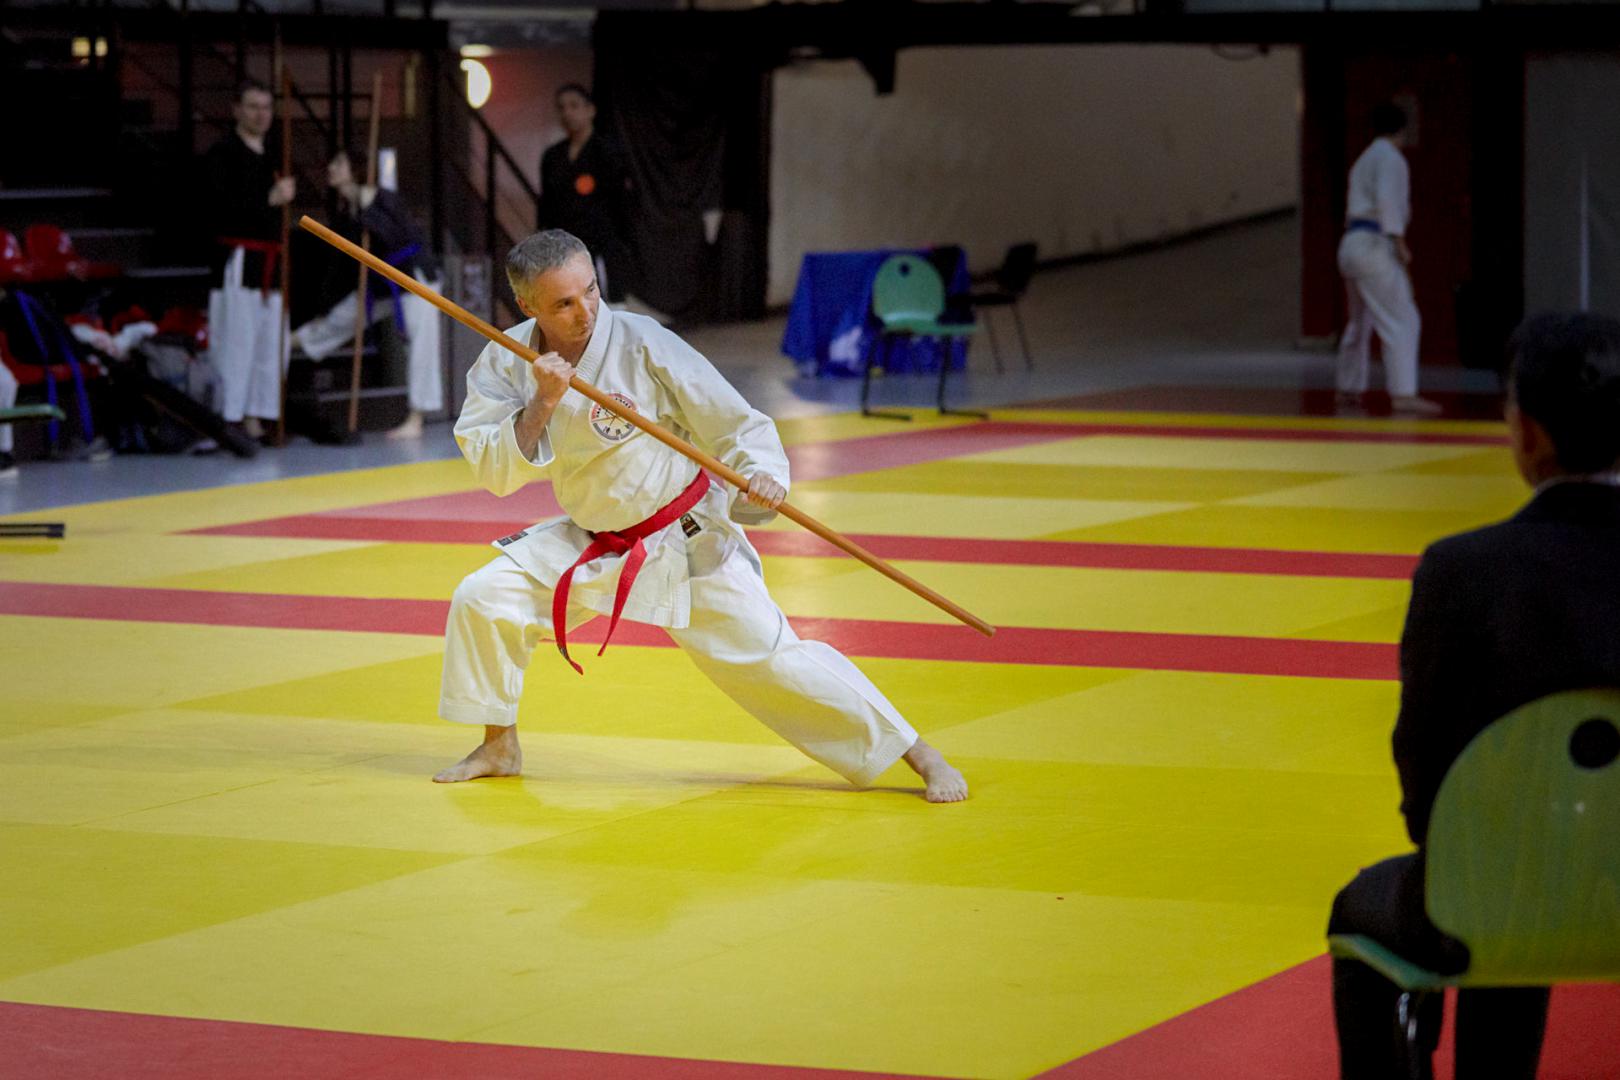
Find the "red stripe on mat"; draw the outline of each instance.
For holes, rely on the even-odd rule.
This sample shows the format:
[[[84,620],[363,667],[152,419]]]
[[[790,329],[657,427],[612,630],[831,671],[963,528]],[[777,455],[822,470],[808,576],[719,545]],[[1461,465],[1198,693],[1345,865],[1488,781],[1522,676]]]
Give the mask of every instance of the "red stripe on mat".
[[[1051,441],[1103,435],[1204,438],[1233,440],[1380,443],[1475,446],[1506,446],[1506,434],[1346,430],[1327,428],[1264,428],[1233,426],[1102,424],[1014,421],[990,421],[943,428],[898,432],[796,446],[788,450],[795,480],[824,479]]]
[[[1008,540],[853,533],[848,538],[882,558],[984,564],[1338,577],[1407,580],[1417,564],[1417,556],[1370,553],[1348,553],[1027,540]],[[194,530],[195,534],[383,542],[484,543],[527,527],[533,523],[428,519],[395,519],[314,514],[264,520]],[[747,536],[763,555],[825,557],[842,553],[810,533],[750,530]]]
[[[980,453],[1072,438],[1089,433],[1069,425],[1019,422],[982,422],[949,427],[902,431],[824,442],[798,445],[787,449],[794,481],[820,480]]]
[[[1330,1080],[1338,1075],[1337,1048],[1333,1024],[1329,960],[1322,956],[1173,1018],[1137,1034],[1040,1075],[1042,1080],[1158,1080],[1169,1077],[1196,1077],[1200,1080]],[[1620,1074],[1620,986],[1578,986],[1554,988],[1539,1073],[1542,1080],[1595,1080]],[[1436,1062],[1438,1076],[1450,1076],[1454,1054],[1454,996],[1448,1005],[1446,1029]]]
[[[795,618],[791,623],[802,636],[824,641],[851,655],[889,658],[1384,680],[1398,677],[1397,647],[1390,644],[1292,639],[1005,627],[989,640],[964,626],[869,620]],[[253,627],[440,635],[449,609],[446,601],[342,597],[0,582],[0,614]],[[662,629],[626,622],[616,640],[626,645],[671,646]],[[582,642],[598,641],[606,623],[596,619],[575,636]]]
[[[380,1080],[387,1077],[430,1077],[445,1080],[711,1080],[843,1080],[887,1074],[383,1036],[268,1025],[0,1002],[0,1059],[7,1080],[259,1080]]]
[[[1110,424],[989,421],[951,430],[970,432],[976,429],[992,429],[986,433],[1037,441],[1037,436],[1074,438],[1099,435],[1206,438],[1232,440],[1422,444],[1429,445],[1507,446],[1507,434],[1362,430],[1333,428],[1287,427],[1204,426],[1185,424]],[[832,443],[828,446],[843,446],[847,443]]]
[[[1028,540],[1011,541],[982,539],[872,534],[855,534],[849,538],[882,558],[1009,565],[1338,577],[1408,580],[1419,561],[1416,556],[1369,553],[1349,553]],[[752,531],[748,537],[763,554],[823,557],[838,551],[812,534],[799,532]]]

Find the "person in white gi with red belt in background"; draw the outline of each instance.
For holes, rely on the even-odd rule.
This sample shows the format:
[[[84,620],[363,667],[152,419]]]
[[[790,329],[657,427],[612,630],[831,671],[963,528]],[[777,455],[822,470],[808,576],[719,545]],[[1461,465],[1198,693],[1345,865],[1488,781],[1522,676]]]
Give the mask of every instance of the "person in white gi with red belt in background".
[[[1405,236],[1410,220],[1410,170],[1399,145],[1407,126],[1407,115],[1394,103],[1383,103],[1372,109],[1371,120],[1375,138],[1355,162],[1349,174],[1346,229],[1336,258],[1347,287],[1349,318],[1339,344],[1337,372],[1338,403],[1357,407],[1368,388],[1371,340],[1375,332],[1381,343],[1386,382],[1394,412],[1424,416],[1440,414],[1440,405],[1418,396],[1418,363],[1421,322],[1407,269],[1413,257]]]
[[[566,231],[548,229],[520,242],[507,257],[507,275],[527,321],[508,332],[543,355],[532,363],[493,343],[486,347],[467,377],[467,399],[455,428],[456,440],[482,486],[503,497],[534,481],[549,480],[565,514],[495,542],[501,554],[456,588],[448,621],[439,713],[446,720],[485,727],[482,745],[433,778],[440,783],[519,774],[523,762],[515,726],[525,670],[537,644],[553,639],[570,665],[566,632],[599,614],[631,620],[661,626],[725,694],[791,744],[857,786],[866,786],[902,758],[924,781],[929,802],[965,800],[967,783],[851,662],[825,643],[800,640],[766,590],[759,557],[740,526],[768,521],[787,495],[788,459],[773,422],[748,404],[702,355],[652,319],[609,308],[599,296],[593,260],[584,244]],[[747,492],[725,490],[692,462],[579,394],[566,394],[575,373],[625,405],[692,442],[750,480]]]

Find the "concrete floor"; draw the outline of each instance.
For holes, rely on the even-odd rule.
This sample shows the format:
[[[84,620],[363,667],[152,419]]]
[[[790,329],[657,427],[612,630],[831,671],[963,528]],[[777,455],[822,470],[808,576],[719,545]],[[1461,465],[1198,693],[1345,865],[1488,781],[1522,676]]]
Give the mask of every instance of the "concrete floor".
[[[950,397],[953,404],[991,406],[1156,387],[1275,390],[1332,387],[1333,357],[1321,348],[1301,350],[1294,345],[1298,316],[1298,249],[1296,219],[1285,217],[1244,225],[1155,251],[1048,271],[1037,276],[1022,306],[1035,366],[1024,370],[1010,315],[1004,308],[986,314],[997,322],[1007,372],[996,375],[986,343],[975,344],[965,376],[952,376]],[[26,462],[17,478],[0,482],[0,516],[72,504],[453,457],[456,453],[448,423],[439,423],[416,443],[394,443],[372,433],[357,447],[325,447],[299,440],[247,462],[228,456],[120,456],[100,463]],[[758,408],[781,419],[857,409],[860,381],[801,378],[780,351],[785,317],[695,331],[687,335]],[[923,375],[886,378],[874,387],[874,404],[931,405],[936,379]],[[1492,377],[1455,368],[1424,372],[1425,387],[1448,391],[1489,391]]]

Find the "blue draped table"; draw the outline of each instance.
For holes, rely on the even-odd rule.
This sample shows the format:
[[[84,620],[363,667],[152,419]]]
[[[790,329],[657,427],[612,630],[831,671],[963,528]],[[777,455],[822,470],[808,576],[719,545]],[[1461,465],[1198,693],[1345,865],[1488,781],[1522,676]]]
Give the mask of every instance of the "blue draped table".
[[[928,250],[894,249],[806,254],[803,258],[782,344],[782,352],[794,361],[802,374],[823,377],[859,377],[872,350],[878,346],[882,325],[871,312],[871,289],[879,267],[891,254],[908,253],[928,259]],[[889,346],[886,370],[893,373],[938,372],[940,344],[937,340],[900,338]],[[961,256],[946,286],[947,296],[963,294],[971,288],[965,260]],[[961,370],[966,364],[966,338],[956,338],[947,342],[952,370]]]

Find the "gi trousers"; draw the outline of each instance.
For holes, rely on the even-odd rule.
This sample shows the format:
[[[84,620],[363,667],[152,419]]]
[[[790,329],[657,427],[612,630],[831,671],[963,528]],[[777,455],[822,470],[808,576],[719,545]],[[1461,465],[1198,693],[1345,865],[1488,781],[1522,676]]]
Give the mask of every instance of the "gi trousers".
[[[706,676],[742,708],[809,757],[858,786],[867,786],[911,748],[919,736],[880,692],[850,661],[825,643],[800,640],[770,596],[761,577],[741,551],[733,550],[712,572],[690,578],[691,608],[689,627],[666,631]],[[454,595],[448,621],[439,715],[448,721],[508,727],[516,722],[525,671],[536,645],[552,640],[552,591],[503,555],[464,579]],[[568,629],[593,619],[597,613],[571,603],[568,613]]]
[[[237,247],[227,261],[221,285],[209,293],[209,358],[220,378],[223,402],[221,412],[227,422],[239,422],[247,415],[268,419],[279,418],[281,406],[281,374],[288,356],[281,293],[242,285],[245,250]]]
[[[4,364],[0,364],[0,409],[10,408],[15,406],[19,385],[12,373]],[[0,423],[0,453],[12,452],[14,445],[11,423]]]
[[[1406,268],[1398,261],[1391,238],[1361,229],[1346,232],[1338,249],[1338,265],[1346,284],[1350,315],[1338,348],[1337,390],[1358,394],[1368,390],[1371,340],[1375,332],[1381,343],[1388,392],[1395,397],[1416,396],[1418,388],[1418,361],[1421,321]]]
[[[1445,974],[1466,969],[1466,948],[1444,934],[1429,921],[1423,902],[1423,862],[1417,853],[1386,860],[1364,869],[1336,896],[1327,933],[1367,935],[1410,959]],[[1458,993],[1456,1080],[1535,1080],[1549,996],[1545,988],[1462,989]],[[1398,1032],[1394,1014],[1402,990],[1372,968],[1354,959],[1333,959],[1333,995],[1342,1080],[1384,1080],[1399,1076],[1405,1038]],[[1423,1027],[1438,1040],[1444,997],[1432,996]]]
[[[437,308],[411,293],[403,292],[399,300],[407,338],[408,402],[411,409],[420,412],[435,412],[443,408],[443,379],[441,349],[441,316]],[[355,291],[347,295],[324,314],[300,326],[294,333],[306,356],[316,361],[323,360],[338,349],[352,342],[359,297]],[[373,300],[370,322],[374,324],[395,315],[392,297]],[[417,280],[437,292],[442,292],[442,282],[428,280],[418,273]]]

